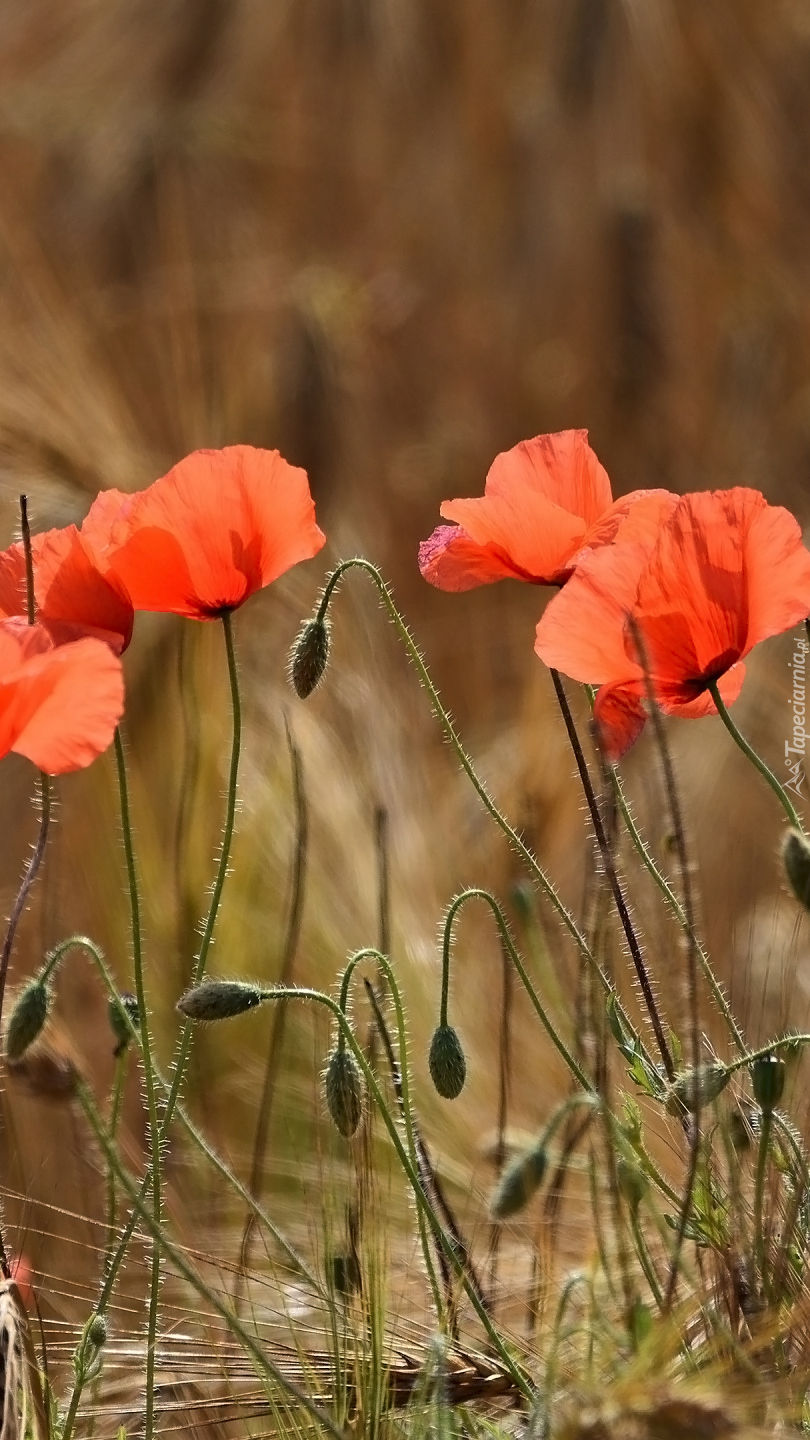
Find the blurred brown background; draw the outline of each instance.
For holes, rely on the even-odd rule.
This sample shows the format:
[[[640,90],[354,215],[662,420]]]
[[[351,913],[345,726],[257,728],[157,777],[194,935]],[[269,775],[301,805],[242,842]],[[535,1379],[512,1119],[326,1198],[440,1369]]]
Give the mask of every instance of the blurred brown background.
[[[422,584],[414,559],[444,497],[479,493],[494,454],[537,432],[584,425],[618,492],[645,485],[687,489],[750,484],[810,521],[810,10],[796,0],[294,0],[26,0],[0,10],[0,454],[4,539],[13,538],[18,491],[28,489],[40,528],[81,517],[100,486],[142,487],[191,449],[240,441],[276,448],[308,470],[329,550],[248,607],[238,621],[249,714],[238,859],[217,969],[273,976],[283,925],[291,836],[291,795],[281,722],[284,655],[329,563],[359,548],[388,573],[485,773],[578,907],[591,861],[570,762],[532,641],[543,594],[515,584],[447,597]],[[291,708],[313,805],[313,857],[300,974],[329,984],[346,950],[377,937],[372,812],[381,803],[390,811],[395,947],[408,984],[419,1045],[435,1023],[435,922],[458,884],[491,882],[507,894],[516,869],[439,743],[405,662],[358,578],[339,601],[331,685],[306,708]],[[128,719],[159,1028],[169,1033],[216,842],[228,727],[221,654],[214,629],[143,620],[129,659]],[[805,941],[778,887],[779,811],[712,722],[672,727],[701,876],[706,933],[755,1041],[805,1017]],[[20,940],[18,975],[71,926],[97,934],[126,978],[126,913],[112,818],[112,771],[68,780],[49,869]],[[483,1068],[458,1110],[461,1139],[441,1142],[467,1156],[491,1106],[492,1028],[485,998],[499,955],[485,921],[471,922],[457,1016]],[[736,718],[778,765],[788,730],[789,639],[756,661]],[[263,1039],[239,1021],[239,1058],[208,1096],[206,1115],[242,1154]],[[110,1067],[102,1004],[91,974],[76,961],[60,992],[60,1016],[73,1045],[103,1081]],[[31,828],[28,769],[6,760],[3,877],[10,898]],[[627,763],[655,833],[662,812],[649,747]],[[537,1118],[537,1070],[517,1049],[515,1091],[529,1124]],[[193,752],[200,799],[178,833],[180,775]],[[306,1104],[316,1090],[311,1036],[298,1047]],[[184,674],[203,739],[178,700],[178,647]],[[21,1161],[21,1190],[48,1166],[30,1154]],[[207,1038],[198,1053],[221,1060],[231,1043]]]

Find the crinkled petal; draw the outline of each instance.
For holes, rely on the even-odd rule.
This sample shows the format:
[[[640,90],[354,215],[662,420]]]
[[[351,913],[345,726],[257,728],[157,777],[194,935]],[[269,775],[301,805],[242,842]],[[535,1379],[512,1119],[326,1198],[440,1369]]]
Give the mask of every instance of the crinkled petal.
[[[586,521],[556,505],[540,493],[516,484],[508,494],[488,494],[481,498],[453,500],[442,504],[440,512],[443,518],[455,521],[475,544],[497,558],[513,577],[543,584],[555,584],[567,569],[571,557],[579,547],[586,532]]]
[[[422,575],[429,583],[445,591],[460,592],[504,579],[534,580],[532,576],[524,574],[492,545],[478,545],[460,525],[438,526],[428,540],[419,543],[419,567]]]

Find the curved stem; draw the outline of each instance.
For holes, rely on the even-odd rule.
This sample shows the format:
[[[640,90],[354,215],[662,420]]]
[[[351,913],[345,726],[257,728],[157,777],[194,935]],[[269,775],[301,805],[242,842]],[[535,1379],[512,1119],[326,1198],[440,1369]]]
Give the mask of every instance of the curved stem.
[[[399,1087],[408,1151],[414,1174],[419,1175],[420,1167],[410,1100],[410,1087],[405,1016],[398,984],[391,964],[387,957],[374,947],[365,947],[351,956],[346,966],[341,987],[340,1010],[345,1017],[350,982],[357,965],[365,959],[373,958],[387,979],[394,1005],[399,1049]],[[434,1268],[422,1209],[418,1206],[418,1220],[423,1257],[437,1316],[441,1322],[443,1316],[442,1294]],[[345,1047],[345,1033],[341,1026],[338,1041],[339,1048]]]
[[[334,593],[344,574],[351,569],[358,569],[368,575],[376,587],[382,602],[412,663],[437,719],[462,768],[471,782],[482,804],[506,837],[511,847],[531,872],[580,952],[595,969],[609,994],[611,987],[585,938],[534,855],[508,821],[490,796],[465,749],[449,714],[445,709],[420,652],[394,601],[392,593],[377,567],[363,557],[355,557],[341,562],[328,578],[319,602],[316,619],[324,621]]]
[[[491,1320],[457,1253],[455,1245],[442,1227],[424,1190],[416,1167],[399,1134],[396,1123],[387,1107],[375,1075],[368,1063],[362,1047],[355,1037],[350,1024],[339,1004],[329,995],[308,987],[270,987],[262,991],[262,1001],[304,1000],[323,1005],[330,1010],[344,1034],[347,1045],[361,1069],[366,1084],[390,1137],[418,1205],[465,1290],[493,1347],[521,1393],[531,1400],[532,1391],[526,1376],[518,1366]]]
[[[737,745],[759,772],[778,798],[791,824],[801,832],[805,833],[802,823],[784,788],[770,769],[740,732],[731,717],[721,697],[716,682],[712,682],[708,688],[721,719]]]
[[[459,910],[470,899],[480,899],[488,905],[494,917],[502,942],[509,957],[516,969],[537,1015],[555,1047],[581,1088],[588,1093],[596,1093],[595,1088],[559,1035],[537,994],[511,937],[505,917],[495,898],[487,890],[471,887],[457,895],[449,906],[444,924],[443,941],[443,1018],[441,1023],[446,1023],[446,989],[449,973],[453,923]]]

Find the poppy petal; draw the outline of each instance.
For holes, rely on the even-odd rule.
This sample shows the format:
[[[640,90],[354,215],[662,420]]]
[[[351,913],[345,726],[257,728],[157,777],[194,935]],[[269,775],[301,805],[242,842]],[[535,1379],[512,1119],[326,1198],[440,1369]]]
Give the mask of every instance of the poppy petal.
[[[747,540],[747,572],[749,595],[749,623],[746,651],[762,640],[783,632],[810,614],[810,554],[803,544],[799,525],[793,516],[784,508],[765,505],[756,509],[751,518]],[[778,586],[773,584],[774,576],[780,577]]]
[[[103,566],[117,576],[130,595],[136,609],[171,612],[198,619],[214,618],[241,605],[252,593],[276,579],[298,561],[313,557],[326,541],[317,524],[305,471],[287,464],[278,453],[242,445],[194,452],[143,492],[122,499],[119,493],[98,498],[81,529]]]
[[[481,498],[453,500],[442,504],[440,511],[443,518],[455,521],[478,547],[488,549],[506,565],[513,576],[543,584],[555,583],[567,567],[570,557],[580,546],[587,529],[584,519],[568,512],[528,486],[515,485],[509,494],[488,494]]]
[[[0,756],[11,750],[23,755],[48,774],[57,774],[85,767],[109,747],[125,704],[122,665],[106,643],[89,637],[55,647],[41,626],[20,626],[13,620],[0,623]]]
[[[576,429],[536,436],[497,456],[488,473],[485,485],[485,494],[508,499],[517,493],[542,496],[558,507],[582,519],[586,529],[595,523],[613,503],[609,476],[588,443],[588,430]]]
[[[623,685],[604,685],[598,691],[594,707],[594,720],[600,748],[609,764],[616,764],[638,738],[646,722],[647,716],[642,693],[643,681],[636,681]]]
[[[624,630],[627,613],[633,610],[640,578],[654,543],[650,536],[646,543],[617,544],[589,552],[560,592],[551,599],[537,627],[535,650],[544,663],[579,681],[590,684],[617,683],[634,679],[641,674],[641,668],[625,647]]]
[[[444,591],[459,592],[508,578],[530,579],[519,572],[491,546],[476,544],[461,526],[455,525],[438,526],[429,538],[419,545],[419,566],[421,574],[431,584]]]
[[[113,577],[105,577],[87,551],[75,526],[69,526],[32,536],[32,554],[37,620],[46,625],[57,643],[90,635],[103,640],[119,655],[131,639],[134,615],[131,599]],[[27,609],[24,547],[18,542],[0,554],[0,616],[25,616]]]

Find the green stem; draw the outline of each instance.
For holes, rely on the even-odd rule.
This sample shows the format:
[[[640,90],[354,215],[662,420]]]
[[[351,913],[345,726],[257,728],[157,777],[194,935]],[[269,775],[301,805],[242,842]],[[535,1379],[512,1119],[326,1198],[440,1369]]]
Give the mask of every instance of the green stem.
[[[386,1104],[375,1075],[339,1003],[324,993],[308,987],[269,987],[261,992],[263,1001],[276,1000],[282,1001],[303,1000],[323,1005],[331,1011],[345,1037],[346,1042],[363,1074],[365,1082],[384,1123],[416,1201],[465,1290],[494,1349],[521,1393],[530,1401],[533,1393],[525,1373],[516,1364],[508,1348],[493,1324],[457,1253],[455,1245],[442,1227],[424,1190],[416,1167],[407,1148],[403,1143],[396,1124]]]
[[[123,840],[130,902],[132,951],[135,992],[138,1008],[142,1064],[149,1120],[149,1161],[153,1213],[158,1228],[162,1221],[161,1139],[143,964],[143,950],[139,892],[132,829],[126,761],[120,727],[116,727],[114,742],[118,779]],[[155,1241],[152,1248],[147,1334],[144,1426],[144,1440],[154,1440],[156,1349],[161,1278],[161,1249]]]
[[[232,710],[232,741],[224,825],[219,858],[201,943],[192,974],[191,986],[198,985],[203,978],[214,933],[225,880],[227,873],[234,830],[242,725],[241,703],[231,615],[227,612],[222,615]],[[173,1069],[171,1086],[164,1113],[161,1136],[164,1140],[171,1123],[185,1076],[191,1048],[193,1028],[192,1022],[186,1020],[182,1028]]]
[[[410,1161],[415,1174],[419,1174],[419,1161],[410,1100],[410,1085],[405,1017],[401,996],[392,965],[386,956],[374,947],[367,947],[353,954],[346,965],[340,992],[340,1008],[345,1018],[351,979],[358,963],[372,957],[386,977],[394,1004],[399,1052],[399,1079],[402,1112]],[[423,1258],[431,1289],[436,1315],[441,1323],[445,1317],[441,1291],[435,1271],[423,1211],[418,1207],[418,1221]],[[339,1048],[345,1048],[345,1034],[341,1026],[338,1039]]]
[[[611,766],[609,772],[621,814],[632,843],[645,867],[659,889],[689,942],[693,945],[705,979],[710,989],[715,1002],[728,1027],[735,1045],[741,1051],[745,1051],[745,1041],[720,984],[714,975],[709,958],[689,921],[678,897],[656,862],[637,826],[627,801],[618,770]]]
[[[663,1306],[663,1296],[648,1247],[640,1225],[637,1206],[630,1208],[630,1218],[631,1230],[637,1254],[652,1294],[660,1310]]]
[[[783,787],[770,769],[742,735],[731,718],[719,692],[716,682],[712,682],[708,688],[721,719],[737,745],[760,773],[778,798],[791,824],[801,832],[805,833],[799,816]]]
[[[479,899],[485,902],[491,910],[503,944],[509,957],[516,969],[537,1015],[555,1047],[581,1088],[588,1093],[595,1093],[595,1088],[561,1038],[542,1004],[513,942],[503,912],[494,897],[484,889],[470,887],[456,896],[449,906],[444,923],[442,969],[442,1025],[447,1023],[446,1014],[453,925],[456,916],[463,905],[471,899]]]
[[[465,749],[449,714],[445,709],[420,652],[394,601],[392,593],[377,567],[363,557],[355,557],[341,562],[329,576],[319,602],[316,619],[324,623],[333,594],[346,571],[358,568],[371,578],[393,625],[408,654],[437,719],[462,768],[471,782],[483,806],[495,821],[513,849],[530,871],[580,952],[596,970],[604,987],[610,993],[611,987],[585,938],[536,858],[491,798]]]
[[[761,1281],[763,1294],[767,1300],[768,1287],[766,1276],[765,1253],[765,1238],[763,1228],[763,1210],[764,1192],[771,1133],[773,1113],[770,1109],[761,1110],[761,1122],[755,1183],[753,1230],[754,1236],[756,1269]]]
[[[136,1216],[179,1273],[225,1322],[255,1363],[260,1373],[268,1377],[287,1395],[296,1401],[312,1419],[338,1440],[344,1440],[344,1434],[331,1417],[318,1407],[305,1392],[293,1383],[269,1359],[266,1350],[245,1328],[229,1306],[206,1284],[189,1263],[182,1251],[169,1240],[164,1228],[157,1223],[151,1208],[146,1207],[135,1181],[124,1169],[87,1085],[80,1080],[77,1090],[77,1096],[90,1126],[121,1189],[127,1194]]]

